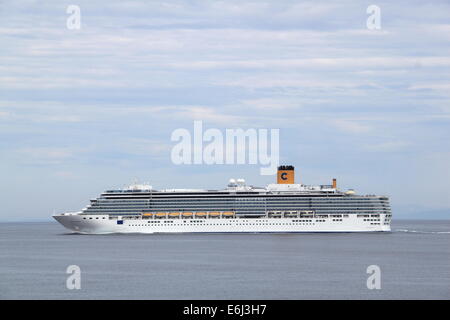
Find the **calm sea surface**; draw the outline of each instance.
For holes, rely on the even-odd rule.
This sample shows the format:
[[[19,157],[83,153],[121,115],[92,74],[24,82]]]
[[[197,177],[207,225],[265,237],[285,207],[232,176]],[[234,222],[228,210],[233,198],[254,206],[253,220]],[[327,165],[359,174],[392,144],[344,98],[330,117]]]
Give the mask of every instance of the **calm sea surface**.
[[[450,221],[394,221],[392,233],[340,234],[241,234],[121,235],[79,235],[67,233],[63,227],[56,223],[0,223],[0,299],[381,299],[450,299]],[[66,270],[69,265],[78,265],[81,269],[81,290],[68,290],[66,286]],[[366,270],[369,265],[378,265],[381,270],[381,290],[368,290],[366,284],[368,276]]]

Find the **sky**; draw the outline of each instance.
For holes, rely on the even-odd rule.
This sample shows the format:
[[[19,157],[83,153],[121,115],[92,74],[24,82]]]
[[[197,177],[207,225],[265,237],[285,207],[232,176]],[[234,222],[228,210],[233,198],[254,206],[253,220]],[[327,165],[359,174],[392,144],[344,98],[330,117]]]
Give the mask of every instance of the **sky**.
[[[280,163],[296,166],[296,181],[307,184],[330,184],[335,177],[341,189],[354,188],[358,193],[389,195],[395,219],[450,219],[450,3],[446,1],[105,1],[88,0],[52,1],[0,0],[0,221],[30,221],[51,219],[53,213],[79,210],[105,190],[122,187],[137,179],[156,188],[223,188],[230,178],[245,178],[248,184],[262,186],[275,182],[276,176],[260,175],[260,165],[176,165],[171,160],[171,133],[178,128],[193,130],[194,120],[202,120],[204,128],[280,129]],[[79,5],[81,16],[80,29],[67,29],[68,5]],[[381,29],[368,29],[367,24],[369,5],[380,7]]]

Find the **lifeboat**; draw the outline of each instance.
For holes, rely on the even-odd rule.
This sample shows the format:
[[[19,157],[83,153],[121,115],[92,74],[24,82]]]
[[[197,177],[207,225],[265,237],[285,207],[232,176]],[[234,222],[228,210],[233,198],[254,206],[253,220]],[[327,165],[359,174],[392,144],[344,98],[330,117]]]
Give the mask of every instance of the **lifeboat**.
[[[220,216],[220,212],[211,212],[210,211],[209,216],[213,217],[217,217]]]
[[[183,215],[182,216],[186,217],[190,217],[194,214],[190,212],[185,212],[181,214]]]
[[[161,218],[166,216],[166,213],[164,212],[158,212],[157,214],[156,212],[156,217]]]
[[[233,212],[223,212],[222,216],[229,217],[231,217],[235,215],[235,213]]]
[[[298,213],[294,212],[285,212],[284,215],[286,217],[297,217],[298,215]]]
[[[180,213],[178,212],[173,212],[168,214],[170,215],[168,216],[173,217],[179,217]]]
[[[281,212],[269,212],[268,215],[268,217],[272,217],[281,218]]]
[[[153,213],[144,213],[141,215],[146,216],[153,216]]]
[[[204,212],[198,212],[194,214],[196,215],[194,216],[199,217],[206,217],[206,213]]]

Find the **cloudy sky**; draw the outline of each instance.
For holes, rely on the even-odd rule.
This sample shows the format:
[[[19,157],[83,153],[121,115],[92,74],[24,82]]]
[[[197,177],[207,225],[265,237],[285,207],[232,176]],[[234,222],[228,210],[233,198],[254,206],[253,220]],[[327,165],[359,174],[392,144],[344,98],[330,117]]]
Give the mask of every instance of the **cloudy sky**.
[[[105,189],[121,187],[136,179],[150,182],[155,188],[178,187],[221,188],[231,178],[245,178],[249,183],[260,186],[275,181],[275,176],[260,176],[259,165],[174,165],[171,161],[171,133],[178,128],[192,129],[194,120],[202,120],[206,128],[280,128],[280,162],[297,166],[297,181],[307,184],[327,184],[336,176],[340,188],[353,188],[364,194],[390,195],[395,218],[450,218],[450,22],[448,1],[232,1],[49,1],[1,0],[0,5],[0,221],[47,219],[54,212],[79,210]],[[368,6],[373,4],[381,8],[381,30],[369,30],[366,25]],[[81,8],[81,30],[67,29],[67,7],[74,4]]]

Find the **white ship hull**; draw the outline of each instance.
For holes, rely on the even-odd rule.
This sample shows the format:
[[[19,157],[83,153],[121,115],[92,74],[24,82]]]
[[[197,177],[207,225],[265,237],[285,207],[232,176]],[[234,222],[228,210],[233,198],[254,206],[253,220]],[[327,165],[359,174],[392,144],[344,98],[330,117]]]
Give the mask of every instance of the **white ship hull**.
[[[356,215],[349,215],[340,219],[326,218],[254,218],[250,219],[238,218],[226,219],[222,218],[216,219],[142,219],[123,219],[106,215],[95,215],[64,214],[53,216],[56,220],[69,230],[77,233],[90,234],[125,233],[144,233],[148,234],[159,233],[299,233],[322,232],[390,232],[390,218],[385,214],[381,214],[377,217],[360,217]]]

